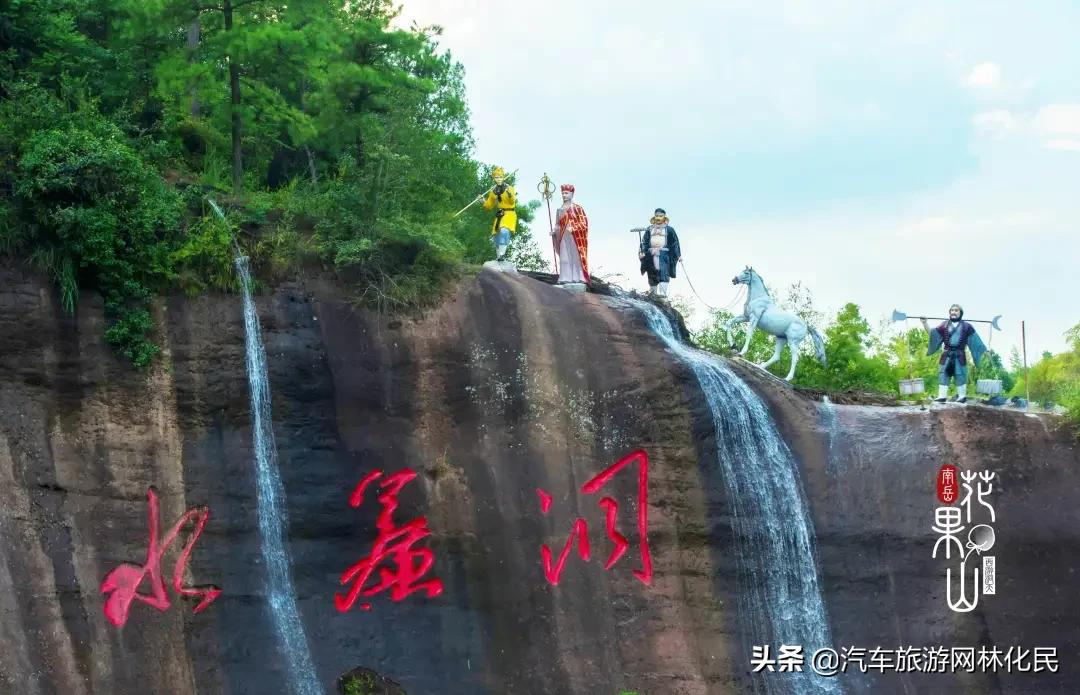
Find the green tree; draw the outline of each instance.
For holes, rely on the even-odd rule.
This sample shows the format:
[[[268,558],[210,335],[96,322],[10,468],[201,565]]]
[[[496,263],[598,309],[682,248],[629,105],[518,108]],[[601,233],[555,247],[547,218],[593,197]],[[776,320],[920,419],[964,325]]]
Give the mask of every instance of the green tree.
[[[924,379],[924,384],[931,388],[937,381],[939,355],[926,355],[929,339],[927,332],[921,328],[913,328],[893,337],[889,342],[886,355],[892,366],[894,381],[919,378]]]
[[[1078,323],[1066,331],[1065,331],[1064,335],[1073,353],[1080,354],[1080,323]]]
[[[69,310],[81,288],[99,291],[107,298],[110,341],[139,364],[153,355],[147,304],[154,293],[178,287],[189,293],[233,287],[231,260],[235,244],[251,257],[256,273],[279,275],[309,262],[324,262],[356,290],[356,299],[381,308],[398,309],[432,303],[459,273],[491,258],[490,215],[477,207],[456,218],[452,214],[488,185],[488,168],[475,161],[462,66],[438,46],[438,27],[393,28],[397,9],[387,0],[222,0],[19,0],[0,7],[0,252],[31,259],[54,276]],[[536,205],[522,201],[510,256],[523,268],[543,269],[548,261],[529,229]],[[228,224],[207,216],[204,198],[209,193],[228,209]]]
[[[328,56],[339,55],[333,42],[335,4],[320,0],[298,0],[288,3],[259,0],[225,0],[214,6],[191,0],[137,0],[129,10],[135,35],[162,37],[154,74],[154,95],[161,103],[165,128],[191,156],[216,158],[227,149],[232,190],[237,194],[243,189],[248,160],[265,167],[277,147],[304,148],[317,133],[312,117],[306,110],[306,99],[312,80],[323,73]],[[263,178],[254,174],[252,183],[257,186]],[[227,92],[228,100],[218,97]]]
[[[1027,374],[1019,376],[1011,390],[1011,395],[1023,396],[1029,392],[1031,400],[1037,403],[1050,403],[1059,404],[1065,407],[1070,417],[1080,424],[1080,324],[1077,324],[1064,333],[1070,349],[1056,355],[1045,351],[1042,358],[1029,367]]]
[[[826,347],[827,367],[815,361],[808,361],[799,383],[823,389],[835,390],[860,389],[894,394],[896,387],[891,368],[882,354],[868,354],[873,346],[870,325],[862,316],[856,303],[848,303],[838,313],[832,324],[825,330],[824,337]]]

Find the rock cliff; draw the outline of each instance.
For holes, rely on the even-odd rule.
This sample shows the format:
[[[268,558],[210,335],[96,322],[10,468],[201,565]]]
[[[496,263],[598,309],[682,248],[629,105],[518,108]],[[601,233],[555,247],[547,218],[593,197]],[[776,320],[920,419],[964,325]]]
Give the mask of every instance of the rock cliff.
[[[416,318],[390,318],[351,308],[331,281],[316,277],[279,286],[256,297],[268,364],[279,465],[285,492],[293,583],[317,677],[328,693],[346,672],[369,669],[410,693],[638,693],[656,695],[784,691],[750,672],[750,649],[761,641],[740,613],[739,560],[731,534],[733,506],[715,488],[715,440],[706,433],[710,412],[693,372],[655,336],[639,311],[598,294],[572,294],[532,278],[486,272],[461,284],[440,307]],[[0,628],[0,693],[287,693],[289,661],[269,615],[259,528],[241,303],[238,296],[173,297],[155,307],[162,355],[147,372],[133,371],[104,345],[102,302],[89,295],[66,317],[47,281],[17,266],[0,266]],[[810,515],[821,588],[833,646],[1057,647],[1058,673],[842,674],[835,681],[844,692],[1073,692],[1080,677],[1080,602],[1074,589],[1080,544],[1080,454],[1074,434],[1057,419],[974,407],[931,410],[822,405],[740,364],[731,364],[761,396],[795,458]],[[942,463],[995,472],[998,591],[966,614],[946,607],[943,560],[932,558],[936,473]],[[396,602],[384,591],[342,613],[334,607],[342,573],[373,550],[380,508],[373,485],[356,508],[348,498],[364,475],[408,469],[419,475],[401,489],[396,524],[423,516],[431,534],[415,546],[431,549],[443,592],[432,598],[418,592]],[[189,509],[206,506],[211,514],[187,561],[183,585],[216,585],[223,593],[200,613],[171,586],[179,540],[160,563],[171,607],[163,610],[135,601],[122,628],[103,615],[102,579],[118,565],[145,563],[149,536],[147,490],[158,491],[162,534]],[[582,485],[638,448],[648,455],[648,538],[653,572],[648,586],[633,573],[642,568],[637,467],[627,467],[592,495]],[[547,544],[557,560],[578,517],[587,521],[591,560],[571,549],[556,586],[545,575],[540,546]],[[603,567],[612,549],[602,495],[618,504],[617,525],[630,547],[608,570]]]

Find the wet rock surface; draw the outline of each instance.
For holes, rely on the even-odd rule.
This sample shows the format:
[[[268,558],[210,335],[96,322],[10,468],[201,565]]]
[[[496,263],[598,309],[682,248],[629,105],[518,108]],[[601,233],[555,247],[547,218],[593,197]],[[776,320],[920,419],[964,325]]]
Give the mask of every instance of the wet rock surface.
[[[483,271],[424,316],[393,318],[353,309],[333,282],[318,277],[287,283],[256,297],[267,355],[279,459],[287,500],[294,584],[315,664],[327,692],[335,692],[341,677],[361,664],[410,693],[721,693],[753,690],[747,655],[755,636],[740,634],[728,506],[705,491],[706,407],[692,374],[650,332],[644,320],[597,293],[571,294],[531,276]],[[148,371],[133,371],[105,346],[101,300],[85,295],[74,316],[65,316],[49,283],[20,267],[0,266],[0,587],[0,693],[278,693],[287,681],[287,664],[269,618],[259,538],[240,297],[169,298],[154,309],[163,354]],[[844,676],[847,692],[1069,692],[1080,677],[1079,603],[1072,588],[1080,533],[1077,442],[1057,419],[981,409],[918,410],[822,405],[735,365],[767,402],[799,463],[816,530],[822,584],[835,645],[1057,646],[1063,662],[1059,674]],[[931,558],[935,471],[944,462],[996,473],[999,591],[969,614],[955,614],[944,605],[944,564]],[[379,507],[373,493],[354,509],[347,498],[364,474],[408,467],[419,474],[401,493],[396,522],[427,516],[441,596],[370,597],[371,610],[335,611],[342,572],[372,550]],[[142,563],[148,546],[147,487],[160,493],[162,528],[169,528],[188,508],[207,505],[211,516],[191,555],[184,584],[215,584],[224,593],[199,614],[170,587],[177,547],[162,562],[171,607],[162,612],[136,601],[123,629],[105,620],[100,582],[119,563]],[[582,483],[638,447],[649,455],[649,537],[655,574],[648,588],[631,573],[640,567],[634,476],[620,474],[603,490],[620,504],[620,527],[632,547],[608,572],[604,511]],[[585,563],[572,551],[557,587],[545,580],[539,547],[546,543],[558,557],[578,517],[588,520],[592,557]],[[552,496],[550,511],[542,513],[538,487]]]
[[[961,405],[893,407],[839,406],[810,402],[790,390],[760,388],[764,381],[749,368],[740,371],[763,392],[803,467],[804,484],[813,511],[822,581],[837,649],[848,646],[976,648],[1057,648],[1060,671],[921,674],[873,673],[848,675],[843,680],[851,692],[952,692],[1066,693],[1080,677],[1080,666],[1072,655],[1080,654],[1080,632],[1073,617],[1080,615],[1080,597],[1070,588],[1080,571],[1080,444],[1074,427],[1057,417]],[[970,525],[992,522],[995,534],[997,595],[983,596],[973,611],[960,613],[949,609],[944,572],[951,564],[955,582],[959,561],[932,557],[939,534],[934,532],[938,468],[948,462],[962,471],[994,472],[993,490],[986,499],[994,506],[995,520],[976,502],[973,522],[959,535],[965,543]]]

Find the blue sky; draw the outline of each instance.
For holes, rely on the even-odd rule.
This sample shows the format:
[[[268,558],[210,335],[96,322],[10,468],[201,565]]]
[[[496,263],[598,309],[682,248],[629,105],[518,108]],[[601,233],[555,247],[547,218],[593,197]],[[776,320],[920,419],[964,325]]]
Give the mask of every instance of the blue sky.
[[[595,273],[621,275],[624,286],[644,289],[630,228],[645,223],[653,207],[664,206],[680,234],[689,277],[708,302],[723,306],[733,295],[729,277],[750,263],[778,290],[800,280],[811,291],[817,307],[831,315],[848,300],[858,303],[873,324],[897,310],[940,315],[953,300],[964,304],[969,318],[1002,314],[1005,331],[993,335],[993,347],[1005,350],[1019,342],[1019,322],[1026,319],[1029,355],[1065,349],[1062,333],[1080,320],[1080,53],[1076,46],[1080,2],[843,2],[836,0],[773,2],[495,2],[475,0],[416,0],[406,3],[402,20],[443,26],[441,44],[463,63],[479,159],[519,170],[519,191],[527,195],[545,171],[559,183],[572,182],[591,222],[590,255]],[[684,277],[677,279],[672,292],[692,298]],[[534,230],[546,250],[546,220],[539,219]]]

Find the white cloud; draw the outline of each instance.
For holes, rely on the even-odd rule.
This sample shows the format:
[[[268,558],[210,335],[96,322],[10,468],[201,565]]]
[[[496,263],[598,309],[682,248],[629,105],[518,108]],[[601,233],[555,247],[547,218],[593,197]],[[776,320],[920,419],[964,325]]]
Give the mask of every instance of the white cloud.
[[[973,124],[980,132],[992,135],[996,137],[1000,137],[1016,128],[1018,124],[1018,119],[1011,112],[1003,110],[998,110],[994,111],[977,113],[973,118]]]
[[[1056,150],[1080,152],[1080,140],[1057,139],[1046,141],[1044,144],[1046,148]]]
[[[1018,114],[1005,110],[998,110],[978,113],[972,118],[973,125],[980,134],[998,138],[1011,134],[1021,134],[1029,138],[1037,138],[1045,148],[1062,151],[1080,151],[1080,104],[1060,103],[1046,105],[1038,109],[1034,114]]]
[[[947,231],[951,228],[955,226],[955,221],[947,216],[942,215],[938,216],[926,217],[918,220],[908,226],[907,232],[914,236],[936,236]]]
[[[986,62],[976,65],[970,72],[964,82],[970,87],[978,89],[987,89],[999,86],[1001,79],[1001,72],[1000,68],[996,63],[990,62]]]
[[[1001,242],[1024,234],[1029,238],[1037,230],[1053,226],[1058,221],[1056,215],[1049,211],[1037,209],[1006,209],[991,215],[982,214],[978,209],[958,208],[951,213],[923,217],[901,227],[902,235],[911,242],[961,242],[965,243],[986,242]],[[922,253],[923,247],[919,247],[916,256]]]
[[[1033,124],[1039,134],[1045,136],[1080,136],[1080,104],[1060,103],[1062,104],[1051,104],[1040,108],[1035,116]]]

